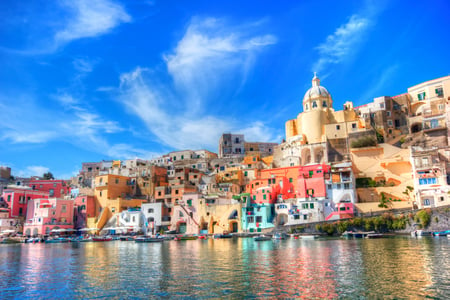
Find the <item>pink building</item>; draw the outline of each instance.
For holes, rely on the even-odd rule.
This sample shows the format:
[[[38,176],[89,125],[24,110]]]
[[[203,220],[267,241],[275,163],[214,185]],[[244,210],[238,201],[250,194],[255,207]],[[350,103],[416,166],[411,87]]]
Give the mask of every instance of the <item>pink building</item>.
[[[24,225],[24,234],[29,236],[49,234],[51,233],[53,229],[73,229],[74,204],[74,200],[68,200],[53,198],[48,199],[33,199],[28,202],[27,214],[26,221]]]
[[[325,179],[329,179],[330,175],[331,167],[326,164],[319,164],[313,165],[303,166],[299,167],[299,176],[297,180],[296,192],[297,198],[308,198],[312,197],[317,198],[325,198],[327,194],[326,195],[326,190]]]
[[[277,202],[277,199],[289,199],[295,197],[294,185],[292,183],[287,177],[283,176],[279,176],[277,177],[273,176],[272,178],[266,179],[254,180],[247,186],[248,190],[251,194],[251,199],[253,203],[262,204],[273,204]]]
[[[74,217],[75,229],[79,229],[87,227],[87,218],[96,217],[96,211],[95,200],[94,196],[78,195],[74,200],[75,210]]]
[[[51,197],[61,198],[63,197],[70,194],[70,186],[63,180],[30,180],[28,184],[32,189],[32,190],[43,191],[48,193],[50,198]]]
[[[337,203],[336,206],[336,211],[326,216],[326,221],[333,220],[337,220],[344,219],[353,218],[354,214],[354,207],[353,203]]]
[[[19,186],[15,187],[4,189],[2,196],[4,202],[9,210],[9,218],[25,217],[26,215],[28,202],[33,199],[42,198],[48,198],[48,193],[39,191],[34,191],[27,187]]]

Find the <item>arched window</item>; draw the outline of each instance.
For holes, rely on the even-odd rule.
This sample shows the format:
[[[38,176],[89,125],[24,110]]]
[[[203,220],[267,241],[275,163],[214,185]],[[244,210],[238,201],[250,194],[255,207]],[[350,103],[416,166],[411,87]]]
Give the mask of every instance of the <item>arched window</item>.
[[[317,108],[317,104],[316,101],[313,101],[312,106],[312,108]]]
[[[305,111],[309,110],[309,108],[308,104],[305,104]]]
[[[323,100],[322,107],[327,107],[327,103],[328,102],[324,101]]]

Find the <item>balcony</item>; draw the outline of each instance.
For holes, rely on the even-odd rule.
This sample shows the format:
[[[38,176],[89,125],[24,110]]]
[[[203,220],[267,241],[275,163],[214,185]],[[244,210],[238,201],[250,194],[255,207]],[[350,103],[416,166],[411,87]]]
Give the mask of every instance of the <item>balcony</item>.
[[[65,222],[45,222],[42,224],[47,225],[73,225],[73,223]]]

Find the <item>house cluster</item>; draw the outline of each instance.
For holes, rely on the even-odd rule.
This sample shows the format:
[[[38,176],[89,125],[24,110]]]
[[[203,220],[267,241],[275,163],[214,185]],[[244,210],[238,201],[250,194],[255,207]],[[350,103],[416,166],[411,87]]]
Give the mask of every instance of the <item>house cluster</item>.
[[[218,154],[205,150],[175,151],[150,160],[138,159],[83,163],[78,175],[69,180],[44,180],[40,178],[12,178],[10,168],[1,167],[0,230],[16,230],[28,235],[46,235],[57,229],[70,231],[88,228],[98,230],[191,233],[255,232],[276,227],[351,218],[356,214],[386,209],[378,205],[383,198],[390,209],[417,209],[450,205],[450,146],[450,76],[431,80],[409,88],[405,94],[375,98],[371,103],[356,107],[349,101],[345,103],[342,110],[334,110],[331,94],[321,85],[318,77],[314,75],[311,88],[306,92],[301,103],[303,110],[296,118],[286,122],[286,136],[282,143],[248,142],[243,134],[225,133],[219,139]]]

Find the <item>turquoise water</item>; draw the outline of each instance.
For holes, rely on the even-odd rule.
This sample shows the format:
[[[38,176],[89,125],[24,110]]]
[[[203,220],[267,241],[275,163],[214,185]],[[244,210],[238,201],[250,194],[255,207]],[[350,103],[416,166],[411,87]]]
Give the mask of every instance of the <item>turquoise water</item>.
[[[87,298],[115,298],[119,299],[158,298],[291,298],[299,297],[319,299],[354,298],[363,299],[386,298],[390,299],[421,298],[427,297],[439,299],[450,299],[450,247],[448,238],[426,238],[418,239],[402,237],[370,240],[352,240],[334,239],[270,241],[256,242],[249,238],[214,240],[201,240],[142,244],[120,241],[100,243],[60,244],[30,244],[0,245],[0,298],[56,298],[60,299]]]

